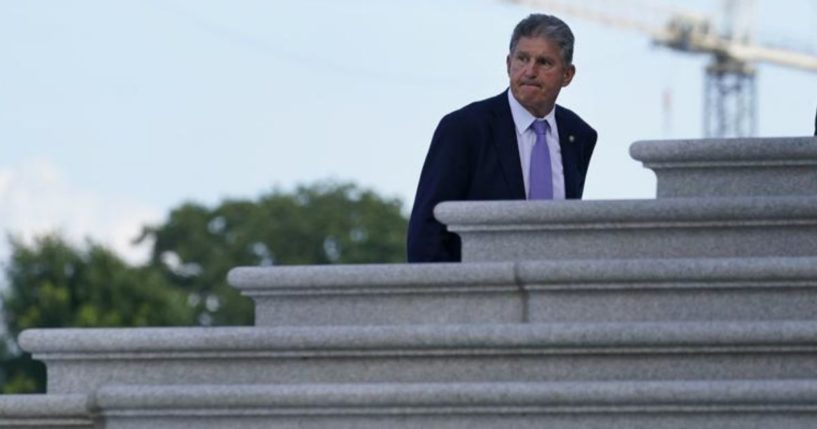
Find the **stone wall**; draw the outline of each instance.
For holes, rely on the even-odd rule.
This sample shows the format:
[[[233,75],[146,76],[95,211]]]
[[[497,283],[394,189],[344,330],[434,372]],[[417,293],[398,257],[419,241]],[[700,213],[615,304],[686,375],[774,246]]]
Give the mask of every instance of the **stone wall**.
[[[19,344],[48,366],[48,394],[0,398],[0,427],[197,428],[593,428],[817,428],[817,138],[637,142],[630,153],[657,173],[657,200],[526,202],[449,202],[439,205],[434,213],[463,239],[464,263],[234,268],[229,282],[256,302],[256,326],[211,328],[37,329],[22,333]]]

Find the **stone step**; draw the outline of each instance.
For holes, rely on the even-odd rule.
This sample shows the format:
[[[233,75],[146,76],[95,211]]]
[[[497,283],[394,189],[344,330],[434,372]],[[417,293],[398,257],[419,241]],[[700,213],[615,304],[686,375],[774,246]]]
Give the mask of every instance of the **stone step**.
[[[460,429],[556,428],[561,429],[717,429],[812,429],[817,426],[817,381],[777,380],[760,380],[742,381],[527,383],[469,383],[310,385],[111,386],[101,388],[96,395],[96,406],[108,429],[234,428],[239,429],[282,428],[315,429],[424,429],[431,428]]]
[[[306,326],[577,322],[747,320],[817,320],[817,257],[793,258],[587,260],[461,263],[457,264],[397,264],[269,267],[245,267],[233,269],[228,276],[230,284],[255,301],[256,326]]]
[[[94,424],[90,415],[87,395],[80,394],[68,395],[52,395],[29,394],[25,395],[0,395],[0,428],[14,428],[79,429],[94,429]]]
[[[817,373],[817,322],[760,322],[541,324],[406,326],[402,327],[280,328],[249,327],[221,328],[71,329],[37,329],[23,332],[18,343],[47,365],[49,393],[88,393],[105,384],[293,384],[318,383],[554,381],[624,380],[745,379],[770,378],[814,378]]]
[[[720,197],[765,195],[770,196],[817,196],[817,137],[791,137],[769,138],[758,138],[706,139],[685,140],[641,141],[630,146],[630,155],[655,172],[657,179],[657,198],[680,197]]]
[[[435,216],[462,239],[462,260],[467,262],[536,260],[607,259],[786,257],[817,256],[817,196],[803,197],[668,198],[653,200],[567,201],[490,201],[442,202],[435,209]]]

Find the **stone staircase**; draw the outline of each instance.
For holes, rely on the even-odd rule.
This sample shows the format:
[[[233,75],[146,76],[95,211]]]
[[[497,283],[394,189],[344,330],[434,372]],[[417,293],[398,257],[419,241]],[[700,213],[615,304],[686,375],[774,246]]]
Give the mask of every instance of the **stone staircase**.
[[[545,428],[817,428],[817,138],[639,142],[632,146],[632,155],[657,173],[658,189],[656,200],[532,202],[450,202],[439,205],[435,214],[463,238],[464,263],[235,268],[228,281],[256,302],[256,326],[211,328],[37,329],[22,333],[19,344],[48,366],[48,394],[0,397],[0,427],[129,429],[144,428]]]

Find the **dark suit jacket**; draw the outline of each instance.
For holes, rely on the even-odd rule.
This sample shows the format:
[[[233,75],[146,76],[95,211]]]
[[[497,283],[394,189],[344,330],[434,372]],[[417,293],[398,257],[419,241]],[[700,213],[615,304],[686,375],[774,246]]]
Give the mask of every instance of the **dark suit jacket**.
[[[434,134],[421,175],[410,220],[407,241],[408,262],[432,262],[457,261],[461,260],[459,236],[450,232],[432,216],[434,207],[441,201],[526,199],[515,128],[506,91],[497,96],[471,104],[447,115],[441,120]],[[559,134],[565,185],[566,199],[578,199],[582,196],[587,169],[597,138],[597,133],[577,115],[568,109],[556,106],[555,117]]]

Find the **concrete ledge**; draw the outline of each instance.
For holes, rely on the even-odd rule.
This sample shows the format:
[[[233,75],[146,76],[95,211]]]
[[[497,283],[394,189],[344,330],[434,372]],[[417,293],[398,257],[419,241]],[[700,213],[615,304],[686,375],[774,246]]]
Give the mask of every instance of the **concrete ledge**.
[[[253,267],[240,267],[232,269],[228,276],[229,283],[243,291],[253,290],[254,294],[276,295],[318,293],[331,290],[338,294],[353,293],[381,293],[385,290],[416,291],[446,291],[452,287],[489,287],[493,285],[506,285],[514,282],[514,264],[510,262],[464,266],[460,264],[391,264],[286,266],[265,268]]]
[[[709,198],[677,198],[653,200],[587,201],[516,201],[442,202],[435,209],[435,216],[462,237],[464,262],[585,259],[610,259],[817,256],[817,197],[744,197],[719,199]]]
[[[657,179],[657,194],[659,198],[672,197],[710,197],[764,195],[772,196],[795,195],[817,195],[817,137],[784,137],[780,138],[755,138],[643,141],[634,143],[630,148],[630,155],[655,172]]]
[[[422,413],[461,407],[471,410],[487,406],[496,412],[532,411],[551,412],[585,412],[614,411],[618,407],[637,406],[655,407],[662,411],[676,410],[697,412],[723,409],[747,411],[751,408],[766,411],[778,409],[817,412],[817,380],[765,380],[747,381],[575,382],[532,383],[404,383],[287,385],[105,386],[96,392],[96,406],[109,414],[114,410],[155,409],[204,409],[217,414],[229,407],[259,408],[261,413],[289,415],[299,410],[303,412],[331,413],[341,411],[333,407],[352,407],[364,412],[377,414]]]
[[[817,301],[817,258],[717,258],[713,259],[684,259],[581,261],[531,261],[518,263],[517,275],[528,298],[525,313],[530,320],[538,322],[665,321],[743,320],[748,321],[775,320],[813,320]]]
[[[513,286],[524,288],[534,283],[573,284],[580,288],[588,284],[622,283],[621,288],[643,288],[654,282],[684,285],[705,283],[724,284],[734,283],[763,285],[765,281],[775,283],[787,280],[802,282],[817,280],[817,257],[767,257],[769,258],[665,259],[580,260],[425,264],[338,265],[262,267],[236,267],[228,273],[228,282],[249,297],[272,296],[348,295],[357,294],[426,293],[444,294],[450,292],[465,293],[482,290],[508,291]]]
[[[692,427],[715,428],[757,427],[804,428],[817,423],[817,387],[814,381],[778,381],[755,380],[744,382],[612,382],[561,383],[383,384],[290,386],[125,386],[103,387],[96,394],[96,403],[109,428],[171,427],[240,428],[280,427],[317,428],[327,427],[356,428],[509,428],[557,427],[562,428],[687,428]]]
[[[763,258],[722,258],[700,259],[687,258],[671,259],[641,259],[605,260],[525,261],[514,263],[517,278],[525,288],[533,286],[552,288],[566,287],[575,288],[612,287],[618,289],[648,289],[669,287],[684,289],[776,287],[817,285],[817,257],[767,257]]]
[[[636,160],[652,164],[657,164],[716,163],[720,165],[734,162],[773,163],[787,162],[793,164],[804,164],[817,166],[817,137],[762,137],[760,138],[724,138],[641,141],[633,143],[630,147],[630,154]]]
[[[88,397],[84,395],[46,395],[33,394],[29,395],[0,395],[0,428],[41,428],[58,429],[69,428],[73,429],[82,428],[90,429],[94,427],[88,407]]]
[[[314,383],[531,381],[594,380],[810,378],[817,372],[817,322],[724,322],[688,323],[629,323],[413,326],[409,327],[276,328],[65,329],[24,331],[19,340],[22,347],[47,364],[50,393],[87,393],[105,384],[275,384]]]
[[[489,264],[432,264],[414,265],[404,264],[282,267],[263,268],[251,267],[236,268],[229,273],[228,281],[245,295],[253,299],[256,305],[256,326],[321,326],[488,323],[513,323],[522,321],[523,308],[519,298],[513,263],[493,263]]]
[[[436,218],[450,227],[456,226],[455,232],[495,226],[497,230],[530,229],[542,229],[555,230],[596,228],[603,225],[633,228],[649,226],[653,227],[692,226],[697,224],[725,226],[742,224],[753,225],[774,225],[793,221],[808,224],[817,222],[817,197],[742,197],[724,199],[694,198],[655,200],[524,201],[520,200],[500,201],[476,201],[442,202],[434,210]]]
[[[553,352],[563,349],[587,349],[595,353],[599,348],[619,350],[630,348],[659,350],[664,347],[676,350],[682,346],[719,350],[745,347],[767,349],[782,346],[788,349],[793,347],[817,350],[817,321],[739,322],[720,322],[543,324],[411,326],[406,327],[280,328],[245,327],[223,328],[34,329],[26,330],[19,337],[20,347],[38,357],[76,359],[87,353],[102,358],[125,354],[133,356],[172,353],[162,358],[190,355],[226,356],[258,351],[267,356],[303,356],[315,353],[333,355],[354,351],[356,355],[370,351],[377,354],[395,352],[401,354],[424,353],[442,350],[540,348]]]
[[[705,320],[758,320],[811,319],[817,306],[817,258],[793,258],[586,260],[464,263],[458,264],[406,264],[266,267],[239,267],[229,273],[229,282],[256,303],[256,326],[328,326],[489,323]]]

